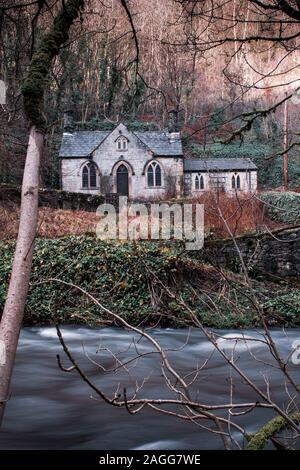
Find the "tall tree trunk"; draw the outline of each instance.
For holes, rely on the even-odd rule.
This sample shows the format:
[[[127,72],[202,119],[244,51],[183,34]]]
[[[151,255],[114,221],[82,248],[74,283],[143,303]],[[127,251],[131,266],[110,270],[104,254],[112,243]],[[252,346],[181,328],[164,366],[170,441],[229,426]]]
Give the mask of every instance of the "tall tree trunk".
[[[11,377],[23,315],[28,288],[33,254],[33,243],[35,238],[36,232],[38,213],[39,164],[43,148],[44,134],[37,132],[33,126],[30,131],[30,134],[22,186],[22,196],[19,229],[14,258],[11,278],[5,305],[0,326],[0,347],[2,352],[0,362],[0,422],[2,417],[7,399]]]
[[[73,22],[79,15],[84,5],[84,0],[68,0],[54,20],[53,25],[49,33],[43,37],[32,59],[29,69],[22,86],[22,90],[24,101],[24,109],[30,124],[30,134],[23,179],[19,230],[18,235],[9,287],[0,325],[0,424],[1,424],[6,404],[9,398],[9,389],[23,316],[28,289],[33,255],[34,240],[36,235],[38,215],[38,194],[40,161],[44,145],[45,121],[42,110],[44,93],[47,83],[47,78],[54,57],[58,54],[60,46],[67,41],[70,28]]]

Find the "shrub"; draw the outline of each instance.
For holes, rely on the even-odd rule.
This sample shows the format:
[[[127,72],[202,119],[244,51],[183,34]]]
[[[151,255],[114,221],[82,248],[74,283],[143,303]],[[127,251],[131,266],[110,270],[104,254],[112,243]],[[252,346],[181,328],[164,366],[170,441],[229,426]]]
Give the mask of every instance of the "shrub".
[[[269,217],[273,220],[290,224],[294,224],[300,221],[300,194],[295,192],[270,192],[262,194],[261,198],[266,204],[266,210]]]
[[[292,320],[298,320],[300,311],[300,291],[293,291],[286,293],[280,293],[276,295],[272,298],[265,302],[262,306],[266,311],[279,315],[283,316],[287,319]]]

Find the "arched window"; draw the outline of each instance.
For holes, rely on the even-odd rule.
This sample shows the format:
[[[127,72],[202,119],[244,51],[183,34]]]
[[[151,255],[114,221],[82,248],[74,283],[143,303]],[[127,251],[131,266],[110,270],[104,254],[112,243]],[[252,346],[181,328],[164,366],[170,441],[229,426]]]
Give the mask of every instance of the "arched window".
[[[89,186],[89,173],[87,165],[86,164],[83,168],[82,173],[82,187],[84,188],[88,188]]]
[[[232,189],[240,189],[240,176],[238,175],[233,175],[232,178]]]
[[[236,187],[236,182],[234,174],[232,177],[232,189],[235,189]]]
[[[122,136],[120,136],[117,140],[117,150],[119,151],[123,151],[127,150],[128,146],[128,141],[126,137]]]
[[[195,190],[203,190],[204,188],[204,180],[203,175],[196,175],[195,180]]]
[[[93,163],[88,163],[83,166],[82,173],[82,187],[86,189],[95,189],[98,187],[97,183],[97,179],[98,171],[97,166]]]
[[[161,187],[162,185],[162,174],[160,165],[156,162],[152,162],[148,167],[147,172],[147,179],[148,187]]]

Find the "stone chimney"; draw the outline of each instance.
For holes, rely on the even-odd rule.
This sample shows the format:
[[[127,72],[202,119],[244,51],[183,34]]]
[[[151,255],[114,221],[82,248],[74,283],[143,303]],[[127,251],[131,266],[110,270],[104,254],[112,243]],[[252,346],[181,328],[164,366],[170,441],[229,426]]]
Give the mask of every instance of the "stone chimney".
[[[168,132],[171,133],[176,133],[179,131],[178,124],[178,111],[176,110],[171,110],[170,112],[169,110]]]
[[[68,110],[64,112],[64,133],[68,134],[72,134],[74,131],[74,113],[72,110]]]
[[[168,131],[169,135],[169,142],[170,144],[175,142],[180,139],[180,135],[178,123],[178,111],[176,110],[171,110],[169,113]]]

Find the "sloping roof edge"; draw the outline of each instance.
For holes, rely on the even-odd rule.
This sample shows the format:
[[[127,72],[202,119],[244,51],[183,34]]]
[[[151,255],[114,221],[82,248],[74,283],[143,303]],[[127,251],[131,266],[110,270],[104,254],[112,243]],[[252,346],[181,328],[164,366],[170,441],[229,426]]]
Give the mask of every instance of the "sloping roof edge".
[[[257,166],[248,158],[220,158],[218,159],[188,159],[184,160],[184,172],[211,172],[234,171],[250,171],[248,170],[257,171]]]
[[[127,127],[120,121],[112,131],[77,131],[72,134],[63,134],[63,136],[59,152],[59,158],[87,158],[91,156],[120,125],[123,125],[127,130]],[[181,138],[171,142],[170,143],[168,133],[161,131],[138,132],[130,131],[131,134],[147,149],[155,156],[160,157],[183,157],[182,143]]]

